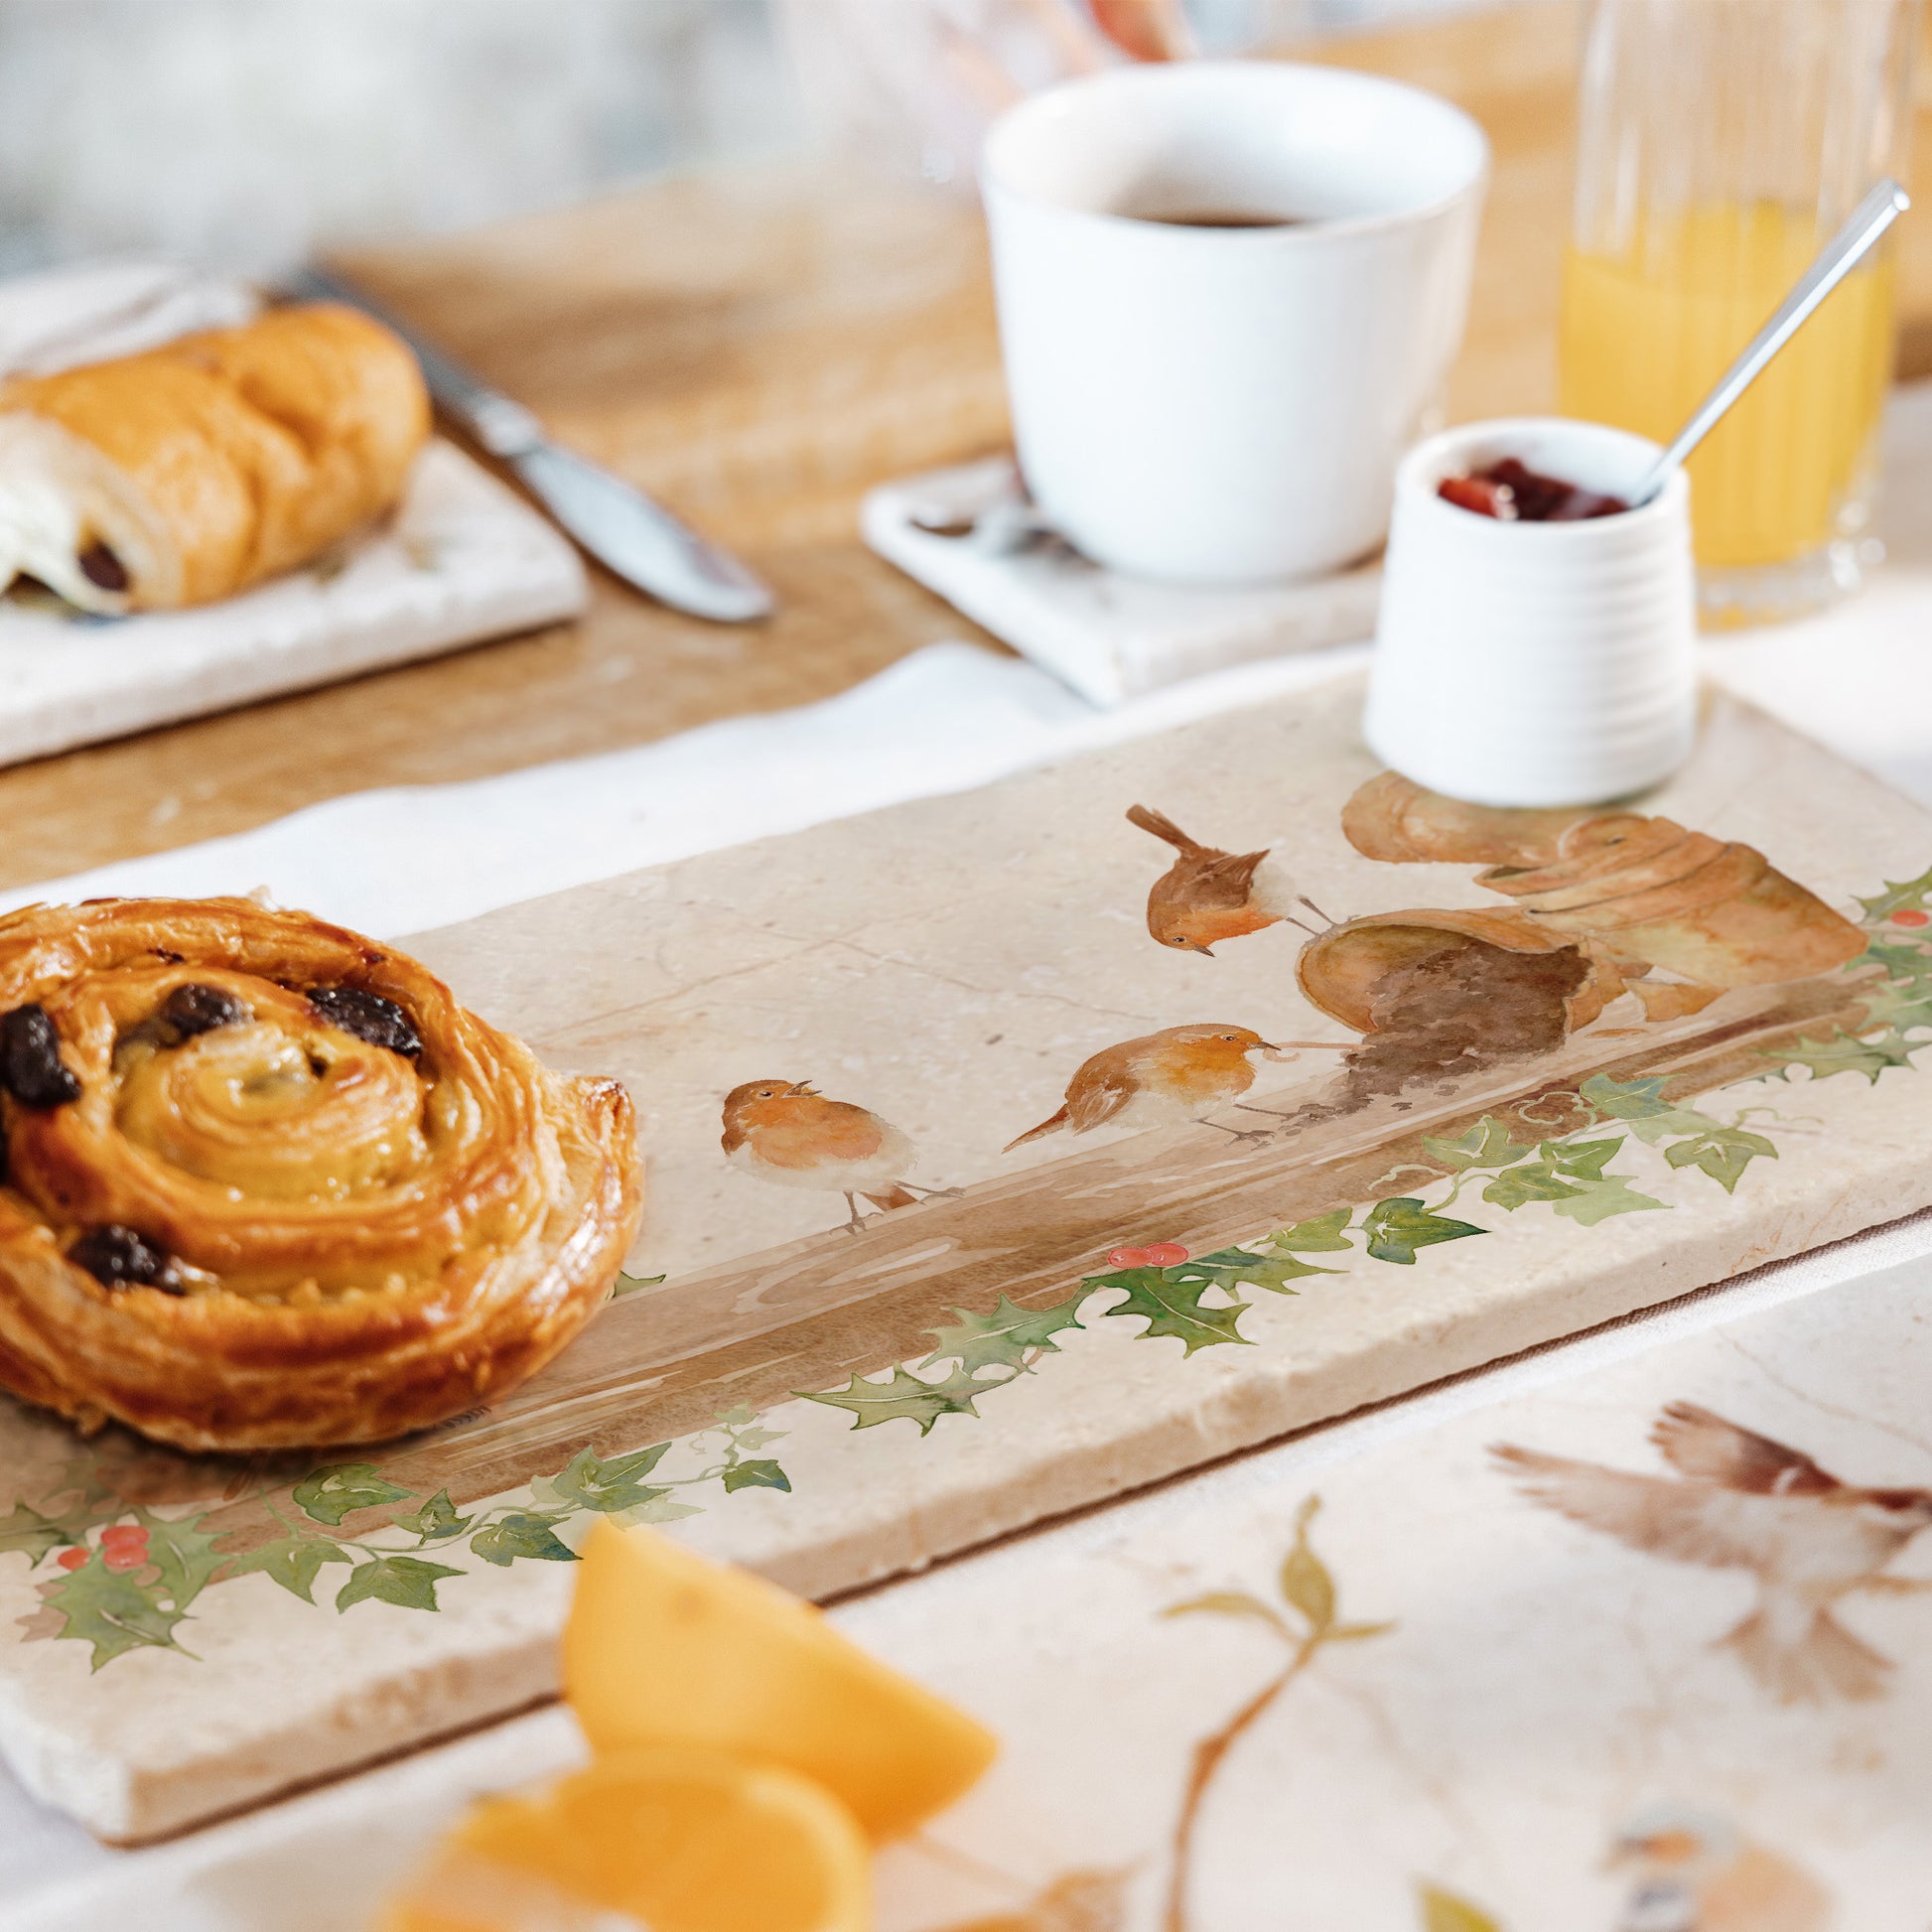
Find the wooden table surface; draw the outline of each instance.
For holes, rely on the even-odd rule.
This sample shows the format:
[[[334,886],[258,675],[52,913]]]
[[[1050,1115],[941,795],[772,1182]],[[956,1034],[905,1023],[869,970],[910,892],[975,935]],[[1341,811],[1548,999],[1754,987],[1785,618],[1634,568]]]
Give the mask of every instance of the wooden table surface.
[[[939,194],[797,162],[662,182],[574,208],[348,261],[374,292],[541,415],[563,440],[620,470],[749,557],[781,595],[779,616],[760,626],[723,627],[677,617],[600,577],[589,614],[577,622],[0,772],[0,883],[18,884],[240,830],[346,790],[469,778],[652,740],[727,715],[792,706],[837,693],[930,640],[984,633],[864,549],[854,532],[857,499],[873,482],[999,447],[1007,435],[982,232],[975,210]],[[1304,57],[1395,74],[1456,99],[1484,124],[1496,150],[1468,338],[1449,390],[1457,419],[1547,407],[1554,399],[1557,273],[1567,222],[1577,29],[1575,9],[1543,0],[1378,36],[1327,41]],[[1901,372],[1932,372],[1932,222],[1915,215],[1900,228]],[[1932,190],[1926,87],[1916,143]]]

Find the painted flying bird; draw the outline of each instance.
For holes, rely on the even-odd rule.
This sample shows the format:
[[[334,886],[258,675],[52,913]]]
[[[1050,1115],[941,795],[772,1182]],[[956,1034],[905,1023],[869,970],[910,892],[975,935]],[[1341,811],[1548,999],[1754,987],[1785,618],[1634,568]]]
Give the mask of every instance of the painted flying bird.
[[[1872,1698],[1880,1693],[1891,1662],[1835,1619],[1833,1604],[1855,1590],[1905,1592],[1932,1588],[1932,1581],[1892,1577],[1884,1569],[1932,1519],[1932,1489],[1852,1486],[1821,1468],[1810,1456],[1690,1403],[1672,1403],[1663,1412],[1650,1437],[1682,1479],[1631,1472],[1507,1445],[1492,1451],[1536,1501],[1646,1554],[1707,1567],[1747,1570],[1758,1582],[1758,1605],[1721,1641],[1780,1703]]]
[[[957,1191],[914,1187],[903,1179],[918,1158],[913,1144],[899,1129],[860,1105],[823,1098],[809,1083],[764,1078],[734,1087],[724,1100],[722,1148],[732,1165],[772,1184],[843,1192],[848,1208],[847,1232],[861,1231],[860,1196],[882,1211],[912,1205],[922,1196]]]
[[[1065,1102],[1055,1113],[1009,1144],[1005,1152],[1061,1130],[1078,1135],[1107,1124],[1139,1131],[1195,1120],[1245,1140],[1266,1138],[1268,1130],[1239,1130],[1200,1120],[1213,1107],[1239,1103],[1256,1076],[1248,1056],[1257,1051],[1272,1059],[1288,1059],[1299,1047],[1337,1047],[1337,1042],[1269,1042],[1249,1029],[1220,1023],[1178,1026],[1104,1048],[1081,1063],[1065,1089]],[[1268,1115],[1269,1109],[1243,1109]]]
[[[1214,942],[1247,935],[1284,920],[1313,934],[1334,923],[1303,895],[1284,867],[1270,857],[1271,847],[1239,855],[1198,843],[1158,810],[1137,803],[1125,814],[1130,822],[1176,849],[1176,859],[1149,891],[1147,926],[1157,942],[1209,956]],[[1312,928],[1297,915],[1296,907],[1307,907],[1322,924]]]
[[[1816,1879],[1789,1859],[1747,1839],[1725,1820],[1690,1807],[1667,1803],[1642,1812],[1619,1835],[1608,1861],[1609,1868],[1631,1872],[1631,1888],[1618,1923],[1618,1932],[1825,1932],[1832,1915],[1832,1899]]]

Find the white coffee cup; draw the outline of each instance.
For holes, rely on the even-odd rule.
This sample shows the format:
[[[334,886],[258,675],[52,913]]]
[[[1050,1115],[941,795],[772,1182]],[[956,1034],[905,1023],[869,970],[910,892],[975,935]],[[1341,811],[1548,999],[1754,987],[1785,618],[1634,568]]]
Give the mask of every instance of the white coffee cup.
[[[1372,552],[1385,536],[1396,461],[1425,425],[1461,339],[1488,153],[1481,129],[1455,106],[1417,89],[1352,71],[1275,63],[1201,63],[1124,68],[1035,94],[1006,112],[988,135],[983,166],[1003,349],[1020,460],[1040,510],[1074,546],[1103,565],[1141,577],[1207,585],[1254,585],[1330,571]],[[1290,226],[1204,226],[1152,217],[1206,213],[1298,217]]]

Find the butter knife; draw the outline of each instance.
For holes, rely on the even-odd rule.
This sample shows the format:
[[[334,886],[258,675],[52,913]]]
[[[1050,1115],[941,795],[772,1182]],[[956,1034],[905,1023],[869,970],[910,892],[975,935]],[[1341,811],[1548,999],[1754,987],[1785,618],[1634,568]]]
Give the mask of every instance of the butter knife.
[[[617,575],[674,609],[716,621],[739,622],[762,619],[775,608],[768,588],[737,559],[693,531],[632,484],[548,439],[533,412],[482,382],[351,284],[318,268],[304,268],[283,285],[295,297],[335,300],[361,309],[396,333],[415,352],[437,406],[490,454],[508,465],[572,538]]]

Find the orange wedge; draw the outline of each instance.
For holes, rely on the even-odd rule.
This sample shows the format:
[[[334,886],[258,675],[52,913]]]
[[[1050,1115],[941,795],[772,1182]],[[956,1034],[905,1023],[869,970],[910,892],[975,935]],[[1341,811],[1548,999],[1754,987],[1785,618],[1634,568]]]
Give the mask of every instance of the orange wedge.
[[[783,1765],[824,1784],[877,1840],[907,1832],[961,1795],[985,1770],[998,1749],[992,1733],[964,1713],[868,1655],[835,1631],[816,1608],[748,1573],[711,1564],[653,1531],[599,1524],[586,1544],[563,1645],[564,1691],[598,1751],[661,1742],[690,1742]]]
[[[478,1804],[379,1922],[379,1932],[870,1932],[869,1846],[852,1814],[821,1786],[790,1771],[690,1747],[657,1747],[606,1757],[535,1796],[497,1798]]]

